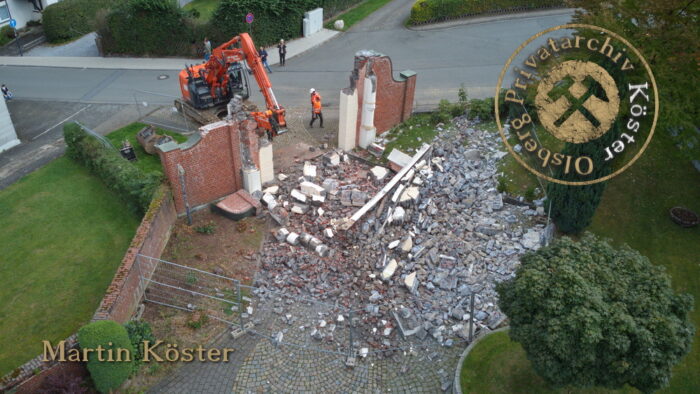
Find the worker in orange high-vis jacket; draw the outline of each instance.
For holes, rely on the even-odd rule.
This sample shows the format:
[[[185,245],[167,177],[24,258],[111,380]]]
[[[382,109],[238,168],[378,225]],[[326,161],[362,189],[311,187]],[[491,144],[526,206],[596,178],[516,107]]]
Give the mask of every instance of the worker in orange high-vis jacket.
[[[314,127],[313,126],[314,121],[318,118],[320,121],[320,127],[323,128],[322,105],[321,100],[321,96],[317,93],[313,87],[310,90],[312,110],[312,118],[310,122],[310,127]]]

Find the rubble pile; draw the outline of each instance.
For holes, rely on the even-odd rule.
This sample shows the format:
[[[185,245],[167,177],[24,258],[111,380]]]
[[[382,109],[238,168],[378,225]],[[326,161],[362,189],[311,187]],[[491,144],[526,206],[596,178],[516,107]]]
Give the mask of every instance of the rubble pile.
[[[291,172],[265,194],[276,195],[273,209],[292,210],[274,233],[277,242],[266,242],[262,252],[263,266],[256,279],[256,286],[315,297],[355,310],[359,348],[388,349],[399,345],[402,340],[435,340],[446,347],[469,336],[470,296],[475,293],[474,318],[475,330],[498,326],[505,319],[497,306],[496,283],[513,276],[521,254],[540,248],[544,235],[546,222],[542,207],[505,203],[502,194],[497,191],[497,162],[505,155],[497,133],[482,130],[465,120],[457,119],[452,129],[442,130],[429,151],[377,205],[347,232],[337,228],[341,219],[350,216],[390,180],[394,173],[353,161],[336,152],[326,156],[321,163],[306,163],[300,171]]]

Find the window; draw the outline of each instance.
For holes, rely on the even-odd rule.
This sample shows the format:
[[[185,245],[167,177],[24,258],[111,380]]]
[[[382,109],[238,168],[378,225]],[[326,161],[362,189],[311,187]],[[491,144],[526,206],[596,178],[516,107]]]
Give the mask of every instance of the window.
[[[10,15],[8,6],[5,0],[0,0],[0,22],[2,22],[6,21],[10,19]]]

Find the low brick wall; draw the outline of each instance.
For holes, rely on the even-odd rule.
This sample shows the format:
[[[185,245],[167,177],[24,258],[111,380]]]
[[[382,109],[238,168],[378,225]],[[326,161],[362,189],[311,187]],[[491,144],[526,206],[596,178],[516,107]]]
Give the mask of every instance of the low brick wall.
[[[93,321],[110,319],[124,324],[131,318],[142,298],[144,289],[140,287],[139,275],[143,274],[150,277],[153,272],[141,272],[142,266],[135,264],[138,254],[159,258],[168,241],[170,234],[170,230],[177,217],[174,202],[169,188],[161,186],[148,211],[144,217],[111,283],[108,288],[100,305],[93,316]]]
[[[135,312],[142,298],[144,289],[140,285],[139,274],[150,276],[152,272],[140,272],[140,265],[136,263],[138,254],[159,258],[169,239],[171,229],[177,218],[174,201],[169,187],[162,185],[155,194],[148,211],[137,229],[136,233],[101,302],[94,315],[92,320],[112,320],[122,323],[127,322]],[[17,393],[29,393],[36,392],[43,382],[51,376],[66,373],[74,374],[79,373],[84,373],[85,367],[83,363],[66,362],[62,363],[42,362],[43,353],[29,361],[1,379],[0,384],[0,392],[19,386]],[[77,339],[75,334],[67,339],[66,349],[77,346]],[[148,264],[151,270],[155,268],[155,264]]]

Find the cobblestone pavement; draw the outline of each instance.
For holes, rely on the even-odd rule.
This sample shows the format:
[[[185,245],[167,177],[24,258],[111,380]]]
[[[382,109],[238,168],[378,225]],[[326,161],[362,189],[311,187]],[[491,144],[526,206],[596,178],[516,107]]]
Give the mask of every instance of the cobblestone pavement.
[[[258,338],[249,335],[245,335],[235,340],[227,333],[212,343],[211,347],[235,349],[229,362],[211,363],[194,362],[183,366],[150,389],[149,393],[180,393],[185,394],[208,393],[231,393],[231,386],[237,375],[239,370],[251,352],[257,346]]]
[[[345,365],[345,358],[340,355],[282,346],[276,347],[268,341],[262,339],[240,369],[231,390],[236,393],[272,392],[277,393],[324,392],[357,393],[394,392],[427,393],[441,392],[445,389],[451,389],[452,380],[459,356],[464,347],[456,346],[439,351],[422,349],[412,352],[397,352],[392,357],[380,359],[376,356],[369,356],[365,359],[359,359],[355,368],[350,368]]]

